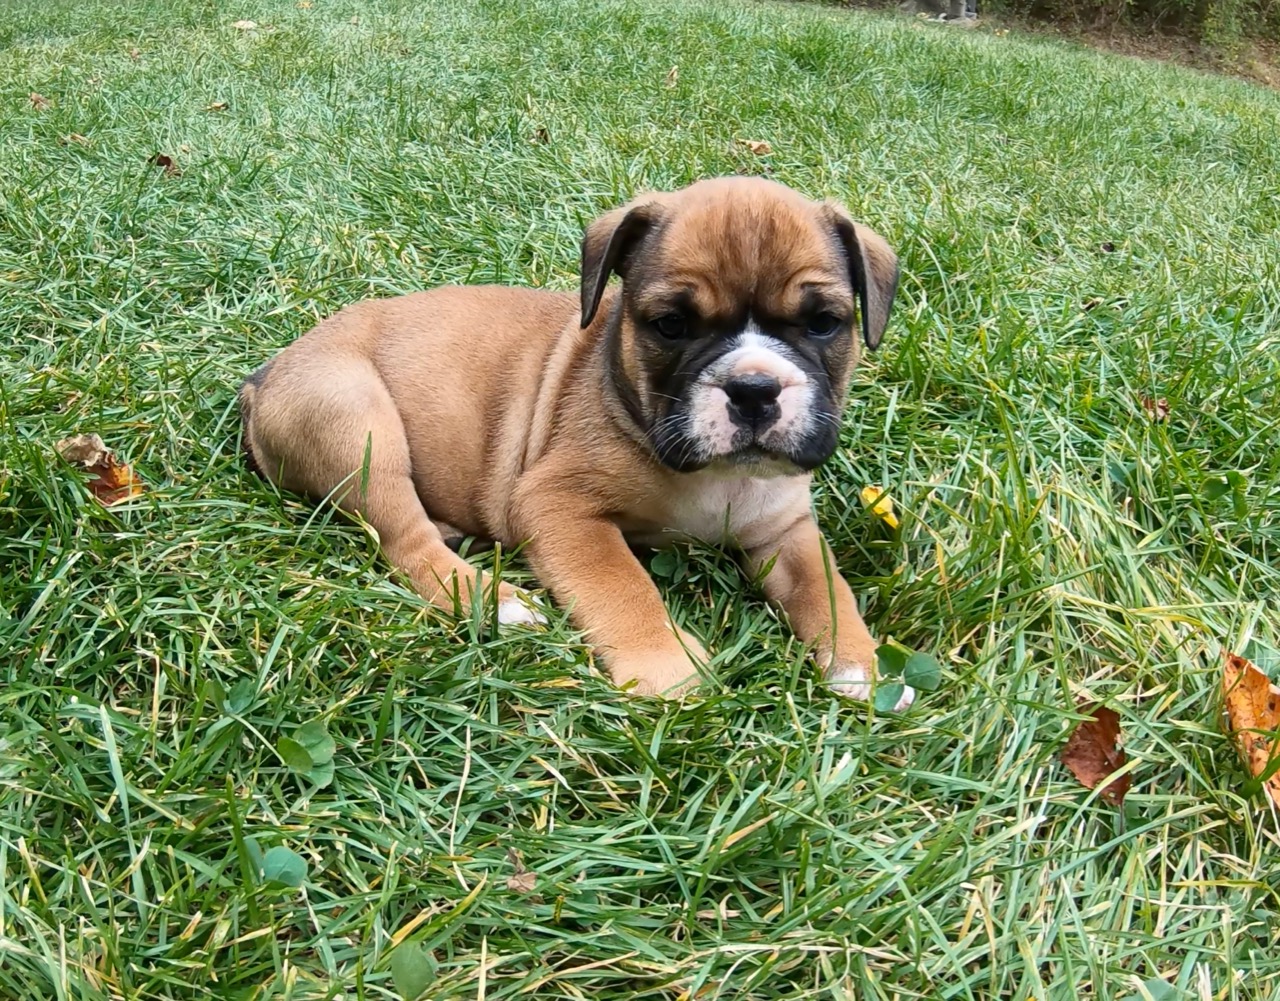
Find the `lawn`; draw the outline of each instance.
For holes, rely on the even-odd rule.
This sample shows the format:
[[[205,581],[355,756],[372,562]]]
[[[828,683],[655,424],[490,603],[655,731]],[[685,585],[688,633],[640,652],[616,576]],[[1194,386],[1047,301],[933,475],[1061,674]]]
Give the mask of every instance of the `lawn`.
[[[1280,96],[1236,82],[1044,43],[820,6],[735,0],[79,0],[7,0],[0,22],[0,984],[0,999],[319,998],[456,998],[1269,999],[1280,997],[1278,829],[1220,724],[1223,650],[1280,674],[1278,315]],[[619,695],[563,618],[544,631],[497,630],[491,615],[446,622],[392,576],[361,529],[260,482],[242,464],[234,392],[243,375],[343,303],[454,281],[574,288],[583,224],[636,191],[732,172],[766,172],[814,196],[838,196],[901,252],[905,276],[890,333],[856,378],[839,454],[819,477],[817,513],[876,633],[938,656],[945,680],[903,715],[879,714],[827,694],[797,644],[727,556],[689,546],[653,562],[675,614],[718,651],[704,698],[679,706]],[[1119,711],[1134,784],[1122,812],[1078,784],[1056,758],[1084,700]],[[148,484],[137,500],[103,509],[53,447],[77,432],[98,432]],[[895,532],[861,505],[864,485],[888,487],[903,522]],[[511,579],[529,582],[518,553],[501,557]]]

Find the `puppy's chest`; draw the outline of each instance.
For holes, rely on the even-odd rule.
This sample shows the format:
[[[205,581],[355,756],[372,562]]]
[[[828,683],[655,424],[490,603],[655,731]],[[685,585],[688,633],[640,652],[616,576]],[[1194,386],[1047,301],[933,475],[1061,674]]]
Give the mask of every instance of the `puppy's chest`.
[[[805,512],[808,502],[808,478],[726,478],[694,474],[676,488],[653,500],[647,510],[622,525],[628,541],[653,546],[669,544],[681,535],[715,544],[736,543],[746,548],[766,543]]]

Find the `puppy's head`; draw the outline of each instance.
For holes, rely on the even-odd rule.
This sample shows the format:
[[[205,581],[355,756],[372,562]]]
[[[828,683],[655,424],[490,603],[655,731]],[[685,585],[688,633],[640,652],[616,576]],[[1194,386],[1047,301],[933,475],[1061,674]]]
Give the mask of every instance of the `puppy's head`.
[[[647,195],[598,219],[586,232],[582,256],[582,326],[593,322],[611,272],[623,277],[622,289],[601,321],[608,339],[613,380],[625,408],[662,463],[681,472],[717,464],[785,474],[811,469],[825,461],[836,447],[842,408],[861,339],[873,350],[884,332],[898,279],[897,258],[880,236],[857,224],[836,203],[812,203],[779,183],[753,178],[724,178],[700,182],[678,192]]]

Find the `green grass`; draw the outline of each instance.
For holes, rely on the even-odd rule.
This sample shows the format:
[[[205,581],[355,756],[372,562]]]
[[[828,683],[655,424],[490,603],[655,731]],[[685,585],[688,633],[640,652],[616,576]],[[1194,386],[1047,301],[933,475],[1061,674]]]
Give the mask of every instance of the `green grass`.
[[[1244,792],[1245,773],[1219,724],[1219,651],[1244,650],[1275,673],[1280,572],[1278,96],[1237,83],[1051,45],[817,7],[713,0],[316,0],[307,10],[279,0],[8,0],[0,20],[0,980],[0,998],[388,998],[417,973],[433,999],[506,998],[1124,999],[1160,978],[1196,999],[1280,998],[1277,818]],[[689,548],[656,566],[675,613],[720,651],[706,699],[681,707],[622,697],[592,669],[588,650],[562,620],[544,632],[496,632],[485,618],[446,623],[390,575],[359,528],[272,489],[243,468],[233,396],[241,376],[343,303],[453,281],[574,287],[581,226],[638,189],[763,169],[809,194],[838,196],[902,252],[903,292],[886,344],[857,378],[841,452],[820,477],[818,513],[877,633],[938,654],[946,682],[904,716],[878,716],[826,694],[796,644],[725,556]],[[1079,699],[1101,698],[1121,713],[1135,780],[1125,818],[1077,785],[1055,757]],[[79,431],[98,431],[151,485],[141,500],[104,511],[53,454],[54,441]],[[279,742],[315,719],[333,736],[332,780],[319,789],[284,763]],[[259,855],[280,846],[306,860],[301,889],[262,882]],[[892,536],[857,500],[866,483],[891,487],[904,521]],[[516,853],[537,878],[533,894],[510,888]],[[1242,494],[1213,497],[1212,478],[1245,474]],[[1141,397],[1168,398],[1168,423],[1148,418]],[[754,158],[735,139],[768,140],[774,153]],[[155,152],[175,158],[180,177],[146,163]]]

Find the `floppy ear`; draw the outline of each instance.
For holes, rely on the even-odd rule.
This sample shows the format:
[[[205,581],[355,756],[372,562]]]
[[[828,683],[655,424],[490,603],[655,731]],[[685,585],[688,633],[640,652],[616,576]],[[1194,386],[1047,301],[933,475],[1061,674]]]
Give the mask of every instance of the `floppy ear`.
[[[873,231],[853,221],[842,208],[832,203],[828,203],[835,227],[849,263],[852,284],[858,296],[864,342],[871,351],[877,348],[887,325],[899,279],[899,269],[897,257],[882,237]]]
[[[586,328],[594,317],[611,274],[623,266],[626,258],[638,242],[650,229],[657,217],[659,207],[655,202],[643,201],[612,210],[594,221],[587,229],[582,242],[581,259],[581,327]]]

